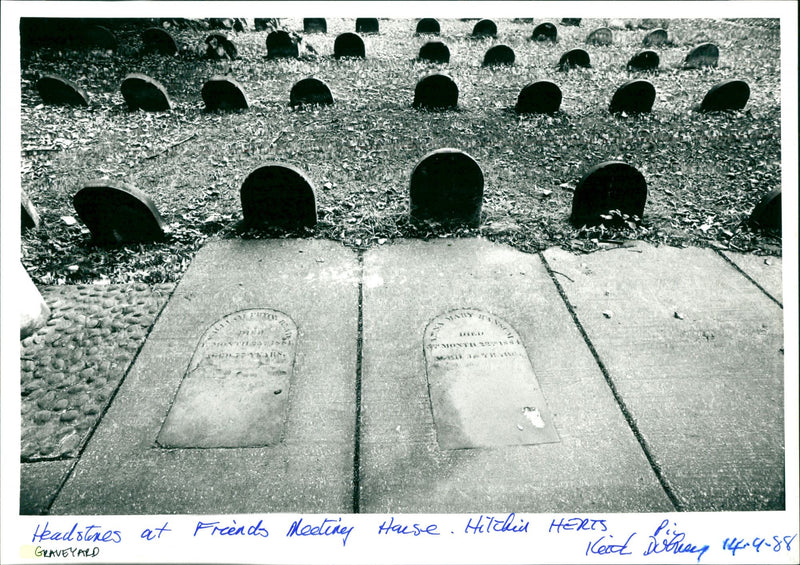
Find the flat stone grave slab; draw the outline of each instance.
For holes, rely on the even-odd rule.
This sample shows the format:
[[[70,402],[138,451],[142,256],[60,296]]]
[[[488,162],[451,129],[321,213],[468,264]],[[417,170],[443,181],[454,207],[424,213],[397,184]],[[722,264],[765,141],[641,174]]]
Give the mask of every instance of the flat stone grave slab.
[[[282,58],[297,58],[299,53],[298,42],[287,30],[276,30],[269,33],[266,40],[267,52],[267,59]]]
[[[473,38],[496,37],[498,32],[496,23],[489,19],[482,19],[475,24],[471,34]]]
[[[769,295],[782,304],[783,302],[783,280],[782,257],[764,256],[726,251],[721,252],[766,291]]]
[[[303,28],[305,33],[327,33],[327,23],[325,18],[304,18],[303,23]]]
[[[783,310],[713,250],[694,248],[680,249],[636,243],[632,246],[583,256],[552,248],[543,253],[623,401],[683,511],[750,511],[785,509],[783,382]]]
[[[632,71],[652,71],[658,68],[660,61],[658,54],[652,50],[646,50],[638,53],[629,60],[626,66],[627,70]]]
[[[613,31],[606,27],[601,27],[593,31],[587,36],[586,43],[598,46],[607,46],[613,44]]]
[[[740,80],[731,79],[720,83],[712,87],[705,96],[701,104],[701,111],[719,111],[742,110],[748,102],[750,94],[750,88],[747,82]]]
[[[440,24],[436,19],[432,18],[423,18],[418,21],[415,32],[418,34],[427,34],[438,35],[440,32]]]
[[[19,515],[42,515],[47,514],[49,508],[64,479],[74,464],[74,460],[59,460],[55,461],[46,461],[35,463],[24,463],[20,465],[20,498]]]
[[[332,94],[328,86],[322,81],[313,77],[309,77],[296,82],[292,87],[290,91],[290,106],[295,108],[307,105],[330,105],[334,103]]]
[[[545,22],[535,26],[530,39],[536,41],[542,42],[546,41],[555,42],[557,41],[557,29],[555,25],[549,22]]]
[[[418,56],[418,60],[422,61],[426,61],[434,63],[449,63],[450,59],[450,51],[445,43],[438,41],[433,41],[424,44],[420,49]]]
[[[334,42],[334,58],[365,58],[365,46],[363,40],[357,33],[347,32],[337,36]]]
[[[247,109],[249,105],[248,97],[239,83],[231,77],[225,76],[215,76],[204,83],[201,89],[201,95],[207,111],[220,111],[243,110]]]
[[[573,68],[590,68],[591,66],[589,52],[579,48],[570,50],[563,54],[558,63],[558,69],[562,71],[567,71]]]
[[[159,27],[152,27],[143,31],[141,36],[144,46],[145,52],[155,52],[163,55],[170,56],[175,55],[178,51],[178,46],[175,40],[169,32]]]
[[[719,56],[719,49],[714,43],[704,43],[692,49],[685,59],[684,64],[685,68],[717,67]]]
[[[646,34],[643,40],[643,45],[646,47],[657,47],[665,45],[669,43],[668,33],[666,30],[659,28],[653,30]]]
[[[558,112],[562,99],[562,93],[559,87],[553,82],[542,80],[529,84],[520,91],[515,107],[515,112],[519,114],[539,113],[552,114]]]
[[[656,92],[653,84],[645,80],[632,80],[620,86],[615,92],[610,103],[609,108],[610,113],[619,113],[634,114],[647,113],[651,111],[655,100]]]
[[[89,105],[89,98],[86,92],[73,82],[56,75],[45,74],[38,79],[37,84],[37,91],[45,104],[80,106],[85,107]]]
[[[367,251],[364,256],[360,469],[360,511],[367,513],[397,512],[430,513],[493,511],[542,512],[615,511],[658,511],[672,508],[555,287],[538,256],[526,254],[481,239],[443,240],[405,241]],[[431,355],[441,357],[439,366],[431,366]]]
[[[355,24],[355,29],[356,33],[363,34],[379,34],[379,20],[376,18],[357,18]]]
[[[168,111],[172,108],[172,104],[166,90],[162,84],[148,76],[140,73],[131,73],[126,76],[121,85],[121,93],[130,110],[135,110],[139,109],[150,112],[155,112]]]
[[[513,65],[515,60],[515,53],[508,45],[495,45],[486,51],[482,64],[484,66],[506,66]]]
[[[450,76],[440,73],[436,73],[420,79],[415,88],[414,99],[412,105],[414,108],[431,110],[445,110],[457,108],[458,102],[459,90],[457,85]]]
[[[333,513],[352,512],[358,314],[358,260],[355,253],[332,241],[275,239],[212,241],[199,251],[152,330],[124,382],[52,508],[52,514],[195,514],[289,512]],[[196,438],[184,437],[193,447],[161,447],[158,442],[166,421],[182,401],[179,390],[192,378],[197,351],[203,352],[203,373],[218,362],[229,371],[221,383],[207,383],[207,401],[200,403],[211,421],[226,413],[233,418],[224,430],[224,444],[247,444],[251,447],[204,447]],[[258,410],[257,402],[243,394],[242,382],[252,377],[233,373],[232,357],[246,358],[254,351],[268,364],[256,386],[274,397],[284,395],[285,418],[274,413],[275,405],[263,405],[261,415],[283,427],[280,442],[245,439],[249,426],[235,415],[243,402],[248,410]],[[273,380],[279,367],[288,367],[276,354],[285,353],[296,338],[294,364],[287,387]],[[242,372],[255,370],[255,362],[242,364]],[[215,328],[220,339],[206,339]],[[271,343],[262,350],[254,344],[262,341]],[[266,315],[262,325],[255,318]]]

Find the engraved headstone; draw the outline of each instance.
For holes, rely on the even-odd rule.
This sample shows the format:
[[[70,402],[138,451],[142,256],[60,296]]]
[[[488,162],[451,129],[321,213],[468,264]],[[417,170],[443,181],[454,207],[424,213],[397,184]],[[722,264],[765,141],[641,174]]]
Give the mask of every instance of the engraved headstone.
[[[739,80],[727,80],[712,87],[705,96],[701,104],[701,111],[716,111],[739,110],[743,109],[749,100],[750,90],[749,86],[745,81]]]
[[[235,60],[238,56],[238,50],[233,42],[227,37],[220,33],[215,33],[208,36],[205,41],[207,46],[206,53],[206,58],[214,60],[220,60],[224,59]]]
[[[334,103],[331,91],[325,83],[318,79],[312,77],[303,79],[294,84],[290,92],[290,106],[295,107],[306,105],[329,105]]]
[[[608,27],[601,27],[593,31],[587,36],[586,43],[599,46],[607,46],[613,44],[613,33]]]
[[[663,29],[659,28],[653,30],[646,34],[643,40],[643,45],[646,47],[658,47],[667,44],[669,40],[667,31]]]
[[[609,108],[609,113],[622,113],[631,114],[646,113],[651,111],[655,100],[656,93],[655,88],[649,81],[643,80],[634,80],[626,83],[619,87],[613,96]]]
[[[549,409],[520,336],[508,323],[493,314],[475,309],[457,309],[437,316],[426,326],[423,342],[429,394],[439,448],[447,450],[552,443],[560,441]]]
[[[426,61],[434,63],[449,63],[450,59],[450,52],[448,47],[443,42],[437,41],[433,41],[424,44],[420,49],[418,57],[419,61]]]
[[[483,19],[478,21],[473,28],[472,33],[472,38],[496,37],[497,33],[497,28],[496,23],[489,19]]]
[[[464,152],[455,149],[445,148],[430,152],[418,163],[411,175],[410,190],[410,214],[413,219],[430,220],[447,225],[458,225],[462,224],[474,227],[479,225],[482,206],[484,179],[481,168],[473,158]]]
[[[635,168],[623,162],[612,161],[602,163],[591,168],[580,180],[575,190],[572,204],[571,221],[576,226],[591,226],[618,222],[621,218],[608,214],[613,210],[642,220],[647,196],[647,186],[643,175]],[[610,220],[601,216],[612,216]]]
[[[562,18],[561,21],[561,25],[566,26],[580,26],[581,20],[581,18]]]
[[[80,106],[88,106],[88,96],[86,92],[74,83],[59,76],[46,74],[40,77],[37,83],[37,89],[42,99],[45,104],[67,105]]]
[[[759,202],[753,210],[749,218],[750,225],[757,228],[772,229],[781,229],[782,225],[782,214],[781,189],[779,188],[765,195]]]
[[[121,85],[121,92],[130,110],[141,109],[145,111],[150,111],[157,112],[170,110],[172,105],[166,90],[159,82],[145,75],[137,73],[133,73],[126,76]]]
[[[274,446],[282,441],[284,432],[297,344],[297,326],[287,314],[271,309],[252,309],[231,313],[213,324],[203,335],[193,355],[174,401],[158,437],[158,444],[165,448],[233,448]]]
[[[419,20],[416,27],[416,34],[427,34],[438,35],[440,32],[440,24],[436,19],[432,18],[424,18]]]
[[[524,87],[521,91],[518,97],[515,108],[515,112],[519,114],[539,113],[548,114],[558,113],[562,99],[562,93],[559,87],[554,83],[550,81],[543,80],[535,82]]]
[[[416,85],[414,98],[413,107],[431,110],[440,110],[457,108],[459,91],[457,86],[451,77],[438,73],[423,77]]]
[[[276,30],[269,33],[266,40],[267,52],[268,59],[279,58],[298,58],[298,42],[290,33],[285,30]]]
[[[338,59],[343,57],[354,58],[365,58],[365,46],[361,37],[355,33],[347,32],[336,37],[334,44],[334,57]]]
[[[23,232],[39,226],[40,222],[40,217],[33,204],[25,192],[21,191],[20,195],[21,205],[21,231]]]
[[[100,180],[87,183],[73,196],[73,205],[79,217],[90,231],[95,242],[101,245],[158,241],[164,239],[164,223],[151,198],[139,189],[123,183]]]
[[[704,43],[694,48],[687,56],[684,62],[684,68],[718,67],[719,49],[714,43]]]
[[[178,51],[178,46],[175,40],[170,33],[162,28],[156,27],[151,27],[143,31],[141,36],[144,46],[145,52],[154,52],[168,56],[174,56]]]
[[[377,18],[357,18],[355,24],[355,29],[356,33],[363,34],[379,34],[379,22]]]
[[[549,22],[545,22],[536,26],[533,31],[530,39],[541,42],[548,41],[553,42],[557,42],[557,29],[555,25]]]
[[[249,105],[247,97],[240,84],[233,79],[227,76],[215,76],[203,84],[201,91],[201,95],[207,111],[219,111],[240,110],[247,109]]]
[[[251,227],[269,226],[287,229],[312,228],[318,223],[314,190],[310,181],[299,169],[283,163],[271,162],[252,171],[241,186],[240,194],[245,225]]]
[[[646,50],[638,53],[631,58],[627,64],[626,68],[630,71],[652,71],[657,69],[660,62],[659,56],[654,50]]]
[[[487,50],[484,57],[482,65],[485,66],[508,65],[513,65],[515,58],[515,54],[513,50],[506,45],[496,45]]]
[[[304,18],[303,23],[303,28],[305,33],[327,33],[327,23],[325,18]]]
[[[589,53],[582,49],[577,48],[568,51],[561,56],[558,65],[558,69],[562,71],[567,71],[573,68],[591,68]]]

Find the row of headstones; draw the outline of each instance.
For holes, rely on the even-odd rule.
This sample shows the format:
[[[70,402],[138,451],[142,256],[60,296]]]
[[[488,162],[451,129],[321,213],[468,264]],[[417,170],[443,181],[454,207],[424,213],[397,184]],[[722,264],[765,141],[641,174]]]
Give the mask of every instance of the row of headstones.
[[[445,148],[428,153],[414,168],[410,182],[410,214],[413,219],[455,225],[479,226],[483,199],[484,176],[481,168],[473,158],[460,150]],[[85,185],[72,197],[75,210],[92,235],[94,241],[100,245],[163,240],[165,236],[164,223],[152,199],[140,190],[127,184],[96,181]],[[286,229],[313,228],[317,222],[315,190],[306,175],[295,167],[284,163],[271,162],[252,171],[241,185],[240,194],[245,228],[275,227]],[[627,221],[639,222],[643,218],[647,194],[647,184],[642,174],[635,168],[623,162],[611,161],[591,167],[579,181],[574,192],[570,220],[576,227],[606,225]],[[763,197],[748,220],[754,227],[779,228],[781,215],[780,189]],[[26,217],[26,207],[34,208],[23,194],[22,202],[23,230],[36,224]]]

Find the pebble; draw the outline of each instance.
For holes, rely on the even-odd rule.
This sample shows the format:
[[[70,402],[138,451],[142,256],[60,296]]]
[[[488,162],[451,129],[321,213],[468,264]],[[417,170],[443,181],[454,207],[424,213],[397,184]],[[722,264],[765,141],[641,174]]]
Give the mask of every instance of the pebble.
[[[40,425],[45,423],[49,421],[52,416],[52,412],[45,410],[40,410],[35,413],[33,417],[34,422]]]
[[[79,415],[79,413],[75,410],[68,410],[61,415],[60,420],[63,422],[70,422],[75,420]]]
[[[53,408],[54,411],[59,411],[59,412],[67,408],[69,404],[68,400],[63,398],[61,398],[54,403]]]

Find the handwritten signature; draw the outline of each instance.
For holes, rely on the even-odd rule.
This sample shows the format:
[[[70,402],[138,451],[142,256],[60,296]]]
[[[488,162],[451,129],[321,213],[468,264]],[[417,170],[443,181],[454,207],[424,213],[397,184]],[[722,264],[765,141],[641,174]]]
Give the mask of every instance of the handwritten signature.
[[[663,553],[684,554],[697,554],[697,562],[699,563],[704,554],[709,550],[709,545],[704,545],[700,546],[686,541],[686,534],[677,530],[677,523],[673,522],[671,528],[669,520],[664,519],[650,537],[647,549],[643,553],[644,556]]]

